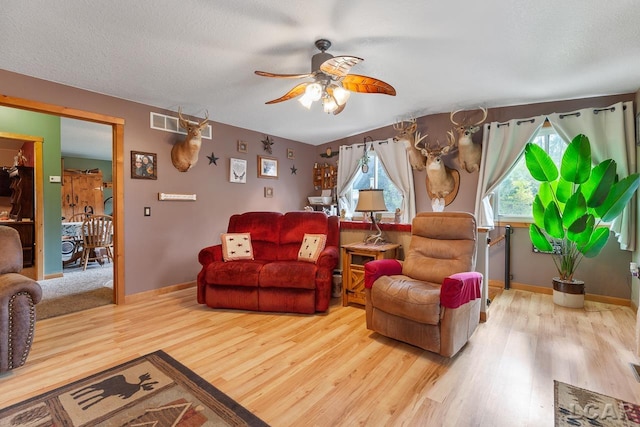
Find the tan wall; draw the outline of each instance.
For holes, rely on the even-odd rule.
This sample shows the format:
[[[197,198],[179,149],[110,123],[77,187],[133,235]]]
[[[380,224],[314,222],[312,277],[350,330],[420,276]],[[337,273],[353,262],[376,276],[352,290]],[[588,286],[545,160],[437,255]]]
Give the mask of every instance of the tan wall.
[[[215,112],[210,112],[214,140],[203,140],[198,164],[190,172],[182,173],[174,168],[170,160],[170,151],[173,143],[182,136],[149,128],[150,111],[173,114],[169,111],[0,70],[0,94],[68,107],[125,119],[124,140],[125,166],[124,199],[125,291],[127,295],[195,280],[200,266],[196,259],[200,248],[220,242],[219,235],[226,230],[229,216],[235,213],[253,210],[286,211],[302,209],[313,190],[311,178],[316,147],[272,136],[275,142],[272,155],[280,160],[279,179],[257,179],[257,155],[264,154],[261,141],[264,134],[215,122]],[[131,150],[158,153],[158,180],[130,179],[130,154]],[[229,183],[229,161],[231,157],[247,160],[247,184]],[[158,201],[158,192],[198,194],[196,202]],[[239,139],[248,142],[248,154],[236,152]],[[274,198],[265,198],[263,189],[266,185],[274,189]],[[287,147],[295,149],[295,160],[288,160],[286,154]],[[219,159],[216,166],[207,159],[213,152]],[[151,207],[151,217],[143,217],[144,206]],[[298,171],[292,176],[290,168],[295,165]]]
[[[631,287],[628,266],[632,256],[631,252],[619,250],[612,236],[609,243],[601,255],[595,259],[584,260],[578,271],[579,276],[586,278],[587,292],[623,298],[631,298]],[[512,239],[511,270],[514,281],[537,286],[551,287],[551,278],[557,273],[549,255],[532,254],[527,233],[516,232]],[[487,122],[502,122],[517,118],[525,118],[555,112],[566,112],[589,107],[603,107],[622,101],[634,100],[635,93],[610,96],[489,109]],[[478,177],[478,172],[471,174],[461,170],[459,192],[456,198],[445,210],[474,212]],[[446,139],[446,131],[452,128],[448,113],[424,116],[417,119],[418,129],[422,134],[429,134],[429,140],[435,142],[438,138],[442,144]],[[340,145],[349,145],[363,142],[365,137],[370,137],[374,140],[385,139],[394,136],[395,132],[391,125],[319,146],[316,150],[318,155],[325,152],[328,147],[337,150]],[[504,280],[504,245],[498,244],[491,248],[489,256],[489,278],[493,280]],[[417,211],[432,211],[431,202],[427,195],[425,183],[426,172],[414,171]],[[458,168],[454,159],[452,155],[444,161],[448,166]],[[473,140],[479,144],[482,140],[482,130],[475,134]],[[503,233],[503,229],[497,229],[490,234],[494,239]]]
[[[178,136],[149,128],[149,111],[172,114],[164,110],[0,70],[0,94],[69,107],[125,119],[125,170],[130,170],[130,150],[158,153],[158,181],[132,179],[127,171],[124,184],[125,268],[126,295],[194,280],[199,269],[197,254],[200,248],[219,242],[219,234],[225,231],[228,218],[233,213],[255,210],[287,211],[301,209],[306,203],[306,197],[314,193],[311,181],[313,162],[337,163],[337,156],[327,160],[319,156],[329,147],[336,151],[343,144],[361,143],[367,135],[377,140],[394,136],[392,127],[388,126],[316,147],[300,142],[285,140],[273,135],[275,142],[273,155],[280,160],[280,179],[257,179],[257,154],[265,154],[260,141],[264,134],[215,122],[215,112],[211,113],[214,141],[204,140],[198,165],[187,173],[179,173],[170,163],[170,149]],[[603,107],[619,101],[634,100],[635,93],[604,97],[490,109],[487,121],[503,121],[553,112],[562,112],[588,107]],[[614,258],[627,266],[622,271],[614,270],[607,277],[608,284],[600,283],[597,288],[612,296],[629,297],[628,263],[632,254],[618,250],[609,243],[606,253],[595,261],[589,260],[597,271],[609,270],[607,261]],[[524,281],[532,259],[531,249],[520,249],[514,254],[513,275],[519,282],[544,285],[550,276],[546,266],[534,269],[537,276]],[[460,193],[447,210],[473,212],[478,175],[461,172]],[[418,117],[418,130],[444,142],[446,131],[451,128],[448,113]],[[248,184],[233,184],[228,181],[230,157],[248,160]],[[418,211],[431,211],[424,184],[426,172],[414,172],[417,192],[416,199]],[[157,193],[196,193],[198,200],[194,202],[158,202]],[[504,256],[491,253],[490,279],[502,280],[499,267]],[[237,153],[238,139],[248,141],[249,154]],[[264,186],[274,187],[274,198],[263,198]],[[219,158],[217,166],[209,163],[207,156],[213,153]],[[295,160],[287,160],[286,148],[295,149]],[[151,206],[152,217],[143,217],[144,206]],[[298,175],[291,175],[290,168],[295,165]],[[473,139],[478,142],[483,138],[479,132]],[[536,260],[536,265],[546,263]]]

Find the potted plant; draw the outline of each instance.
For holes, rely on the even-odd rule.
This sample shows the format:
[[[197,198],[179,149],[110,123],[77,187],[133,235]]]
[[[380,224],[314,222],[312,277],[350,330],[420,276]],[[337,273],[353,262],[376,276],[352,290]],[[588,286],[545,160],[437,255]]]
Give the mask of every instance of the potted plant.
[[[633,174],[623,179],[619,179],[616,172],[616,162],[609,158],[592,167],[591,148],[589,140],[585,135],[581,134],[575,137],[567,147],[562,158],[560,173],[550,156],[538,145],[529,142],[525,148],[525,159],[527,168],[534,179],[540,182],[538,193],[534,200],[532,208],[534,223],[530,225],[530,238],[534,246],[542,252],[551,252],[559,276],[553,279],[554,303],[565,306],[578,308],[584,305],[584,282],[574,279],[574,274],[584,257],[591,258],[597,256],[606,244],[610,231],[602,222],[609,223],[620,215],[640,184],[640,174]]]

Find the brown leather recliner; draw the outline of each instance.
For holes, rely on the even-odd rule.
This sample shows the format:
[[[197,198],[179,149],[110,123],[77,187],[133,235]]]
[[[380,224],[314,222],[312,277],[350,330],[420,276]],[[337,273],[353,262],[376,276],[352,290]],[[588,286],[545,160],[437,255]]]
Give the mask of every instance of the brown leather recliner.
[[[0,373],[23,366],[30,351],[33,340],[36,318],[35,305],[41,300],[42,292],[40,285],[35,281],[21,274],[23,263],[23,256],[22,247],[19,235],[15,229],[5,226],[0,226]]]
[[[482,274],[473,271],[475,267],[477,240],[477,225],[473,214],[458,212],[426,212],[417,214],[413,221],[411,241],[403,262],[391,259],[371,261],[365,265],[366,328],[384,335],[448,357],[455,355],[467,342],[479,323],[482,280]]]

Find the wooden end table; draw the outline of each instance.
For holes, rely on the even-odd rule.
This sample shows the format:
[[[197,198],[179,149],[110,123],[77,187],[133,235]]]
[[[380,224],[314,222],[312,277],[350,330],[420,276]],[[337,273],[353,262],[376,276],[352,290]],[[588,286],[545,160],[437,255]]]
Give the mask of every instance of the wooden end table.
[[[342,294],[344,307],[351,303],[355,303],[361,305],[365,305],[364,266],[367,262],[380,259],[395,259],[398,254],[398,250],[401,245],[392,243],[374,244],[358,243],[346,244],[342,246],[343,273],[343,285]]]

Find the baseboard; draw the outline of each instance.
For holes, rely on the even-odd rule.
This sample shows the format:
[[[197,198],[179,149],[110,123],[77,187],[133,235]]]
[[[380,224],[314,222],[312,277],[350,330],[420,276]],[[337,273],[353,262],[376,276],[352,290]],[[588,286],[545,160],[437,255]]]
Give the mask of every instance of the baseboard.
[[[196,282],[194,281],[169,286],[125,296],[125,304],[129,304],[147,300],[148,298],[161,295],[180,290],[190,288],[196,286]]]
[[[53,279],[63,277],[63,273],[61,272],[62,273],[57,273],[46,275],[44,276],[44,280],[51,279]]]
[[[632,307],[632,301],[629,299],[587,293],[585,296],[585,300],[629,307]],[[535,286],[511,281],[510,286],[511,289],[521,290],[536,293],[552,295],[554,290],[550,287]],[[504,288],[504,282],[497,280],[489,280],[489,286],[494,287],[499,287]]]

